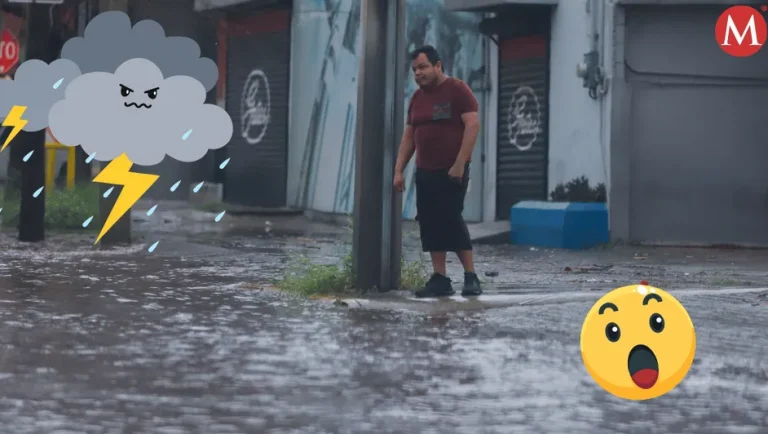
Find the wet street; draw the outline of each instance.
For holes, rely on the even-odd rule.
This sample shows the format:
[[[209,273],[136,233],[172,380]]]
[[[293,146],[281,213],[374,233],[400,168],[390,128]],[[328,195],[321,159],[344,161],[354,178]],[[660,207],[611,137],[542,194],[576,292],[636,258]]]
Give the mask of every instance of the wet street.
[[[69,253],[4,252],[0,273],[0,433],[34,433],[436,433],[761,433],[768,424],[768,291],[673,291],[689,312],[697,329],[698,347],[695,363],[683,384],[668,395],[651,402],[624,402],[607,394],[592,382],[582,365],[578,344],[581,321],[601,291],[557,289],[561,297],[485,310],[427,313],[414,309],[352,309],[325,302],[303,300],[241,286],[246,260],[257,273],[282,253],[270,252],[241,258],[229,271],[216,264],[216,247],[182,260],[161,252],[148,256],[144,250],[95,256]],[[170,241],[159,244],[170,250]]]

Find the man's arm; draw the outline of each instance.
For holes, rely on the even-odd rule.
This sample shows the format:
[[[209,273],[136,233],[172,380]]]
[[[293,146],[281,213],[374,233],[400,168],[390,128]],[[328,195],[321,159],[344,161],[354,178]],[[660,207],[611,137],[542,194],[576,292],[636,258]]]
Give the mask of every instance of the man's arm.
[[[407,110],[406,123],[399,147],[395,168],[395,174],[402,174],[415,151],[414,132],[412,116],[412,112],[415,100],[419,92],[418,89],[411,97]]]
[[[478,103],[471,90],[465,83],[460,82],[457,98],[459,107],[461,111],[461,119],[464,125],[464,131],[461,146],[455,162],[455,164],[463,167],[470,158],[472,154],[480,128],[478,108]]]
[[[415,152],[415,144],[413,138],[413,127],[410,125],[406,125],[403,134],[399,147],[395,169],[395,174],[402,174],[405,168]]]

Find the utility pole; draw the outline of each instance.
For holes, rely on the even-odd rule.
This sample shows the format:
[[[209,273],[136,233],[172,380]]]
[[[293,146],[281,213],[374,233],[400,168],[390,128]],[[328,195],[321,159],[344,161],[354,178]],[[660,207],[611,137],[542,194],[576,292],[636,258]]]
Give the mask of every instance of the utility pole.
[[[15,139],[11,146],[21,151],[13,154],[18,155],[27,155],[32,152],[30,159],[21,164],[21,193],[19,217],[19,231],[18,240],[28,242],[36,242],[43,241],[45,237],[45,201],[46,193],[44,189],[37,197],[33,196],[36,191],[45,185],[45,145],[46,133],[44,129],[36,132],[28,132],[22,131]],[[27,10],[27,42],[25,59],[39,59],[49,63],[58,58],[61,45],[61,40],[52,32],[49,14],[50,5],[42,4],[30,4]]]
[[[131,210],[129,209],[101,239],[99,242],[99,248],[106,248],[116,245],[130,244],[132,240]],[[117,186],[99,183],[99,204],[100,226],[102,228],[122,190],[122,186]],[[95,10],[91,11],[90,19],[102,12],[113,10],[119,10],[128,13],[128,0],[98,0]],[[95,177],[102,168],[107,166],[110,162],[102,162],[92,161],[92,173]],[[113,192],[105,197],[105,195],[110,188],[114,188]]]
[[[402,235],[401,194],[395,191],[392,186],[397,151],[403,130],[404,112],[405,14],[405,0],[361,0],[362,49],[358,81],[357,123],[356,132],[355,200],[353,226],[353,266],[356,288],[365,290],[375,287],[382,291],[397,289],[399,285]]]

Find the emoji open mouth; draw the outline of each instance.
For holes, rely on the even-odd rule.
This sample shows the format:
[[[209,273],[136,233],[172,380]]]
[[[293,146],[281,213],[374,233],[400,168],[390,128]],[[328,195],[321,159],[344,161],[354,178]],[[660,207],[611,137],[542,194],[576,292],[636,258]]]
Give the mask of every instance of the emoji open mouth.
[[[131,106],[138,108],[151,108],[152,106],[147,104],[141,103],[138,104],[134,102],[130,102],[132,103],[124,103],[124,106],[127,107],[133,107]]]
[[[639,387],[643,389],[648,389],[654,386],[658,378],[659,369],[657,360],[653,352],[646,345],[637,345],[630,351],[628,359],[628,365],[629,373],[634,383]]]

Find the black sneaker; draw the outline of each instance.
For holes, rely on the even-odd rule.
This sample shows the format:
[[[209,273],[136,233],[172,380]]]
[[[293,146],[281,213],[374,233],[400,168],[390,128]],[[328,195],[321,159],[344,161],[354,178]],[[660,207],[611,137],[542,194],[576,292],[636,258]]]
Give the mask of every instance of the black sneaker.
[[[481,284],[478,277],[475,273],[465,272],[465,279],[463,289],[461,295],[466,297],[469,296],[478,296],[482,294]]]
[[[443,297],[455,295],[455,292],[452,287],[450,278],[446,276],[436,273],[435,272],[426,284],[424,288],[415,292],[416,297],[424,298],[427,297]]]

